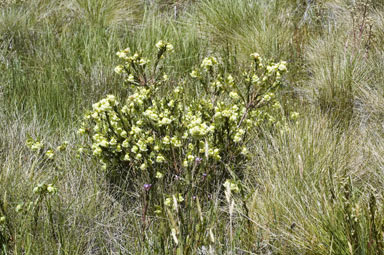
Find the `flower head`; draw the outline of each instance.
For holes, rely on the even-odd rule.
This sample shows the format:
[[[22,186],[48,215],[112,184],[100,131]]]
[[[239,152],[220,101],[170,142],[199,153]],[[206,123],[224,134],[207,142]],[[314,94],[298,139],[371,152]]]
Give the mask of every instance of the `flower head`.
[[[51,159],[55,158],[54,157],[54,152],[51,148],[50,150],[47,150],[45,154],[46,158]]]
[[[156,178],[159,179],[163,178],[164,174],[158,171],[157,173],[156,171]]]
[[[149,191],[152,186],[152,184],[144,184],[144,189],[145,191]]]
[[[201,66],[203,68],[206,70],[208,70],[212,68],[212,67],[218,63],[216,58],[211,56],[212,57],[208,57],[204,59],[203,60]]]
[[[156,49],[157,47],[159,51],[164,51],[173,52],[174,50],[174,49],[173,45],[165,41],[161,40],[160,41],[156,43]]]
[[[120,74],[121,74],[124,69],[124,66],[123,65],[119,65],[114,68],[115,73]]]

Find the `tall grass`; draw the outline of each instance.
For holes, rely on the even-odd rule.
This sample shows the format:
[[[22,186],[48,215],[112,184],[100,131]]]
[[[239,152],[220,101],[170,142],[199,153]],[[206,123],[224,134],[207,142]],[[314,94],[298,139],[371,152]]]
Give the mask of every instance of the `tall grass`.
[[[32,109],[50,122],[57,124],[70,120],[72,115],[81,112],[84,106],[106,93],[118,92],[120,87],[113,73],[114,53],[120,46],[121,41],[117,39],[117,31],[113,28],[126,20],[123,24],[128,27],[136,16],[126,8],[122,9],[117,3],[109,2],[107,6],[99,1],[100,7],[91,1],[62,2],[59,6],[52,1],[37,1],[33,3],[3,9],[1,14],[2,26],[2,55],[4,60],[2,81],[4,85],[3,89],[6,96],[7,104],[12,106],[8,109],[25,112]],[[100,13],[100,17],[95,17],[94,12]]]
[[[378,182],[373,182],[371,178],[376,172],[367,165],[373,160],[360,141],[370,139],[366,134],[358,134],[354,129],[341,133],[332,124],[327,118],[322,117],[320,113],[313,113],[308,117],[303,117],[298,123],[291,126],[288,131],[282,134],[274,134],[264,141],[256,142],[255,147],[258,157],[255,157],[255,187],[258,192],[253,196],[252,206],[253,220],[255,225],[269,242],[272,250],[284,254],[298,253],[305,254],[369,254],[382,247],[381,237],[375,236],[373,228],[382,228],[381,221],[368,222],[374,217],[382,217],[380,207],[375,207],[371,213],[368,209],[373,198],[376,203],[382,203],[382,192],[378,189],[383,178],[376,176]],[[310,120],[317,115],[318,121]]]

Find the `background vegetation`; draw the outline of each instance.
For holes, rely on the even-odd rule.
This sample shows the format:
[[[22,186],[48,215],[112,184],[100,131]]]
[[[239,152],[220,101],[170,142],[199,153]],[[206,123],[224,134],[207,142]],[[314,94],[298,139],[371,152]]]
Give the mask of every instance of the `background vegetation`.
[[[259,128],[249,149],[252,156],[242,180],[243,194],[225,198],[213,193],[211,206],[202,210],[191,208],[191,219],[202,218],[208,232],[197,238],[199,230],[187,228],[186,237],[209,241],[189,242],[196,254],[384,254],[384,75],[384,2],[377,0],[350,1],[344,0],[305,1],[301,0],[174,0],[62,0],[27,0],[1,1],[0,8],[0,254],[162,254],[165,250],[156,246],[173,242],[171,234],[159,231],[161,219],[153,217],[147,229],[141,230],[140,204],[134,191],[122,196],[112,190],[99,162],[86,154],[78,155],[76,146],[82,138],[76,134],[84,112],[108,93],[123,98],[129,93],[113,70],[118,63],[115,52],[126,47],[149,54],[156,52],[153,46],[160,39],[172,42],[176,51],[164,67],[175,82],[181,80],[208,55],[215,55],[231,73],[238,73],[253,51],[273,61],[287,60],[289,70],[279,97],[285,116],[293,111],[300,112],[297,121],[286,121],[287,129],[266,125]],[[26,142],[30,137],[54,148],[68,140],[67,149],[56,155],[55,161],[49,161],[27,148]],[[182,254],[180,250],[172,246],[168,254]],[[186,91],[193,93],[196,89],[186,84]]]

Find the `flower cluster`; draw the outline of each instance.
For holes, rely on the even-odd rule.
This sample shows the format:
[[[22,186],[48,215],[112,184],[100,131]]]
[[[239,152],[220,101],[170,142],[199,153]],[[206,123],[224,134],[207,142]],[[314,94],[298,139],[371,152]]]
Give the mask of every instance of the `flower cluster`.
[[[32,151],[36,152],[40,152],[44,147],[44,144],[40,141],[36,141],[30,138],[28,140],[27,138],[26,144],[28,148]]]
[[[202,68],[207,71],[212,69],[214,65],[218,65],[216,64],[218,63],[216,58],[211,56],[212,57],[208,57],[203,60],[201,64],[201,68]]]
[[[55,149],[53,148],[46,147],[42,141],[31,139],[33,138],[28,138],[26,142],[27,147],[32,151],[38,154],[39,154],[43,155],[46,159],[50,160],[54,159],[56,153],[59,152],[65,151],[68,145],[68,141],[65,141]]]
[[[57,188],[52,184],[39,184],[33,189],[33,193],[38,194],[56,194],[57,192]]]
[[[164,51],[173,52],[174,50],[174,49],[173,45],[167,42],[161,40],[157,43],[156,44],[156,48],[160,51]]]

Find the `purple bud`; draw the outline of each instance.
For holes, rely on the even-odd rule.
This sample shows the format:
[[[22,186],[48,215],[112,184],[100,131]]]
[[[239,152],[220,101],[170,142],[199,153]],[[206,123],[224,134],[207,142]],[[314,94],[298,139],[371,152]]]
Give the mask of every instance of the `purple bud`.
[[[203,159],[199,157],[196,157],[195,161],[197,165],[198,164],[201,163],[201,162]]]
[[[196,196],[195,196],[192,197],[194,201],[196,198]]]
[[[149,191],[152,185],[153,184],[144,184],[144,189],[147,191]]]
[[[175,178],[174,176],[175,180],[179,180],[180,178],[180,176],[176,175],[175,174]]]
[[[203,173],[203,176],[204,178],[208,176],[207,175],[206,173]]]

